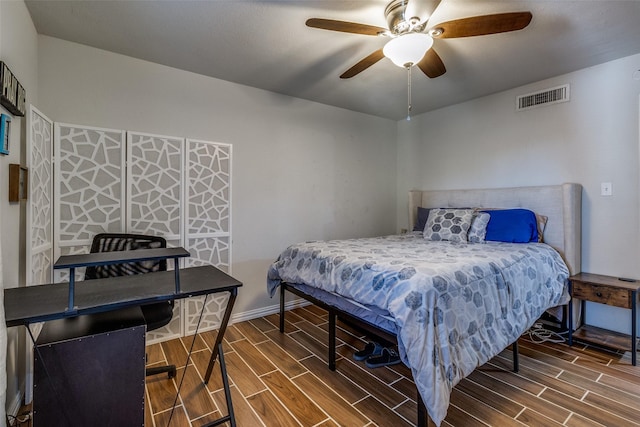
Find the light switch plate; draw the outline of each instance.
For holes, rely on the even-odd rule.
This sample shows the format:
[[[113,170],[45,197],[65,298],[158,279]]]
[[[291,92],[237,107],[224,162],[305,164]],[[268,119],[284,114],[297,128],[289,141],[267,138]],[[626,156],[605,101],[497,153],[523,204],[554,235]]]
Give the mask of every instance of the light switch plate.
[[[612,196],[612,183],[608,182],[605,182],[601,183],[601,196]]]

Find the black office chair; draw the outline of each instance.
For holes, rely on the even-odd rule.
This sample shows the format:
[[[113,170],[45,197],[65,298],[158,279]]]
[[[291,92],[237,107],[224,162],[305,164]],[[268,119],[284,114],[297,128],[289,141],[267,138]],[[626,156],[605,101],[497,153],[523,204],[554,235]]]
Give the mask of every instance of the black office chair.
[[[93,238],[90,253],[134,250],[141,249],[166,248],[166,241],[163,237],[120,233],[100,233]],[[85,280],[147,273],[167,270],[167,261],[164,259],[129,263],[92,266],[86,268]],[[147,331],[151,331],[167,325],[172,319],[174,304],[172,300],[167,302],[156,303],[140,306],[147,326]],[[146,376],[154,375],[167,372],[170,379],[176,375],[175,364],[165,366],[146,368]]]

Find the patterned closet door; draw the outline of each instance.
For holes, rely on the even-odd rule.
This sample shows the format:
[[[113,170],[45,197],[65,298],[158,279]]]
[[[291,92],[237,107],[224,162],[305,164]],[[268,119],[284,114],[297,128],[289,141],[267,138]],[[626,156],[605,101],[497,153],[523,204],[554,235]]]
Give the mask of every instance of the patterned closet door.
[[[156,235],[164,237],[169,247],[184,246],[182,233],[184,217],[182,213],[183,199],[183,161],[184,139],[175,137],[133,132],[127,132],[127,233]],[[181,301],[175,301],[173,320],[167,326],[147,333],[147,341],[150,343],[181,336],[182,328]],[[174,269],[171,260],[168,269]]]
[[[186,197],[186,218],[185,247],[192,255],[185,260],[187,266],[213,265],[230,274],[231,258],[231,159],[232,145],[188,139],[186,146],[187,151],[185,171]],[[208,296],[199,331],[203,331],[218,328],[229,296],[225,294]],[[185,322],[185,334],[193,334],[198,324],[199,317],[205,298],[200,297],[184,300]]]
[[[63,255],[88,253],[94,235],[103,232],[122,232],[125,224],[124,193],[124,153],[125,133],[121,130],[97,128],[78,125],[55,123],[56,143],[56,163],[54,185],[55,200],[54,215],[54,260]],[[68,270],[55,270],[55,282],[68,280]],[[80,268],[76,270],[76,278],[81,281],[84,277],[84,268]]]

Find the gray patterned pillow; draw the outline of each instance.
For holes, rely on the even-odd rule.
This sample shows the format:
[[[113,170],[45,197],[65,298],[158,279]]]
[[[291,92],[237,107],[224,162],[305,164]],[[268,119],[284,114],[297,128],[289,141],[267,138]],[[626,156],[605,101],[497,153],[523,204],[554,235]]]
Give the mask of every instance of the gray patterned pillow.
[[[481,243],[485,242],[486,232],[487,226],[489,222],[490,218],[490,214],[485,212],[476,212],[473,217],[472,223],[468,233],[468,241],[474,243]]]
[[[431,210],[423,233],[426,240],[439,241],[446,240],[454,242],[468,242],[468,232],[470,228],[474,213],[474,209],[466,209],[442,208]]]

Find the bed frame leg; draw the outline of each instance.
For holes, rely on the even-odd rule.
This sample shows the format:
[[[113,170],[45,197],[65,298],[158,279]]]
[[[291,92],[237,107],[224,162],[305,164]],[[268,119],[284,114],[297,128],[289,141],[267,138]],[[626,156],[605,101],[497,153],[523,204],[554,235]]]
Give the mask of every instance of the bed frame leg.
[[[280,333],[284,333],[285,327],[285,308],[284,310],[285,302],[285,288],[283,284],[281,284],[280,289],[280,310],[279,327]]]
[[[328,327],[329,337],[329,349],[328,360],[329,358],[328,366],[331,371],[336,371],[336,312],[333,310],[328,310],[328,319],[329,323]]]
[[[416,389],[417,397],[417,427],[435,427],[435,424],[428,415],[427,411],[421,396],[419,392]]]
[[[419,392],[417,392],[417,416],[418,420],[417,425],[419,427],[430,427],[435,425],[428,415],[427,411],[421,396]],[[517,340],[512,344],[513,366],[513,372],[517,373],[519,370],[519,359],[518,342]]]

